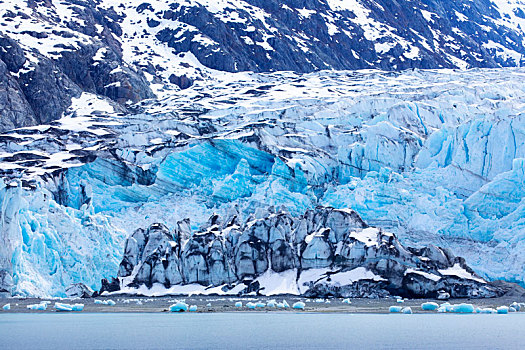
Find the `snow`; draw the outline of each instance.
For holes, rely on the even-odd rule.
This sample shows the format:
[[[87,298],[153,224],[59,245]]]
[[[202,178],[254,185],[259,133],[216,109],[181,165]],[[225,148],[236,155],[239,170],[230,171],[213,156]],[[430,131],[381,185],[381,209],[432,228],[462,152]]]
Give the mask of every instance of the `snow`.
[[[486,282],[479,278],[475,277],[470,273],[468,272],[457,263],[451,267],[446,269],[442,269],[438,270],[442,275],[451,276],[456,276],[460,278],[466,279],[470,279],[481,283],[486,283]]]

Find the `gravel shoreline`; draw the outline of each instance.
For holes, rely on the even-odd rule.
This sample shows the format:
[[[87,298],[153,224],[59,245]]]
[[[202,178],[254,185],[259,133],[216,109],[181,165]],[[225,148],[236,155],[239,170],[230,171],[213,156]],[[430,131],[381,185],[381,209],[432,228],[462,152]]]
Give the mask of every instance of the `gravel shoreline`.
[[[179,301],[183,301],[189,305],[197,305],[197,313],[232,312],[305,312],[338,313],[389,313],[389,306],[411,307],[413,313],[435,313],[435,311],[425,311],[421,309],[421,304],[430,301],[440,304],[445,302],[444,300],[422,299],[407,299],[401,303],[392,298],[384,299],[350,299],[350,304],[343,302],[344,299],[337,298],[329,299],[310,299],[293,296],[255,297],[229,297],[195,296],[141,297],[131,296],[114,296],[84,299],[50,299],[28,298],[5,298],[0,300],[0,314],[13,313],[50,313],[57,312],[54,306],[55,302],[73,304],[84,304],[83,313],[146,313],[169,312],[169,306]],[[474,299],[451,299],[447,301],[452,304],[468,303],[480,308],[496,308],[500,306],[509,306],[512,302],[525,303],[525,297],[502,297],[500,298]],[[267,307],[250,309],[245,306],[249,302],[255,303],[259,301],[265,304],[273,299],[279,302],[286,300],[290,306],[299,300],[305,303],[304,311],[291,308]],[[46,310],[32,310],[27,308],[28,305],[37,304],[46,301],[50,302]],[[95,303],[95,300],[114,300],[114,306]],[[10,310],[3,310],[1,307],[10,303]],[[234,306],[239,300],[244,305],[240,308]]]

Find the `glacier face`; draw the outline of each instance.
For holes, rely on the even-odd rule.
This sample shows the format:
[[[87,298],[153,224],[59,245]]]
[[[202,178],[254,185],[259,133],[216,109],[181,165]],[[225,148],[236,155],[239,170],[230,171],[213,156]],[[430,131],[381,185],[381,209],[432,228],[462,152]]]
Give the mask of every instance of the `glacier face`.
[[[115,277],[123,252],[124,239],[138,228],[161,222],[174,231],[186,217],[193,232],[199,230],[214,212],[226,218],[235,212],[245,217],[271,206],[282,206],[295,217],[318,205],[355,209],[369,224],[395,232],[403,243],[415,246],[434,244],[450,248],[455,255],[463,256],[476,273],[488,279],[501,278],[523,284],[525,279],[523,192],[525,92],[525,72],[522,68],[460,71],[406,71],[398,74],[378,71],[256,74],[240,73],[220,76],[160,100],[146,101],[133,107],[134,113],[124,114],[110,106],[97,113],[103,102],[83,104],[82,113],[65,114],[60,121],[34,128],[17,129],[0,135],[2,173],[6,180],[1,191],[2,219],[0,228],[5,245],[0,253],[3,284],[13,293],[40,295],[64,295],[66,286],[80,281],[98,290],[101,278]]]

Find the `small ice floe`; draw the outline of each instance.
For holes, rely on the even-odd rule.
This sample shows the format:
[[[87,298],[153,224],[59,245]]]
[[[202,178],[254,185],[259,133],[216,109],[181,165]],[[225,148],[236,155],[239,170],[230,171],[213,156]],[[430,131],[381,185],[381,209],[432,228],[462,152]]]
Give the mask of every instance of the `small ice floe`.
[[[495,309],[491,308],[482,308],[481,310],[480,308],[480,313],[483,314],[495,314],[497,311]]]
[[[343,299],[342,302],[343,303],[347,304],[351,304],[351,302],[349,298],[345,298],[347,299]]]
[[[275,308],[277,303],[275,300],[272,300],[267,303],[267,307],[270,307]]]
[[[247,304],[246,302],[246,307],[250,309],[255,309],[256,305],[256,304],[252,302],[248,302]]]
[[[283,299],[283,304],[284,308],[289,308],[290,306],[285,299],[284,301]]]
[[[27,309],[34,310],[38,310],[43,311],[47,309],[47,302],[42,302],[38,304],[33,304],[27,305]]]
[[[101,300],[95,299],[94,302],[96,304],[100,304],[105,305],[112,306],[116,305],[116,302],[110,299],[106,300]]]
[[[285,307],[283,303],[278,303],[276,304],[277,308],[284,308]]]
[[[196,312],[198,308],[197,305],[192,305],[189,307],[189,311],[192,312]]]
[[[8,303],[9,304],[5,304],[2,308],[3,310],[7,311],[11,309],[11,305]]]
[[[205,307],[211,307],[212,306],[211,303],[209,303],[205,305],[207,306]],[[241,305],[242,307],[242,304]]]
[[[172,312],[183,312],[188,311],[188,304],[187,304],[183,302],[177,302],[177,303],[170,306],[169,309]]]
[[[58,311],[82,311],[84,307],[84,304],[72,304],[60,303],[56,302],[54,306],[54,308]]]
[[[422,310],[429,311],[434,311],[438,309],[439,307],[439,305],[437,303],[433,302],[424,302],[426,303],[422,303],[421,306]]]
[[[305,308],[305,304],[306,303],[299,301],[293,304],[292,308],[297,309],[303,309]]]
[[[235,307],[240,308],[242,308],[242,304],[243,305],[241,301],[239,301],[235,303]]]
[[[263,308],[267,305],[265,303],[261,302],[257,302],[255,306],[258,308]]]
[[[406,314],[411,314],[413,313],[411,307],[406,307],[402,309],[401,312],[401,313]]]
[[[392,313],[400,313],[402,311],[402,307],[400,306],[390,306],[389,308],[389,312]]]
[[[508,314],[509,311],[509,307],[505,306],[501,306],[497,308],[497,313],[500,314]]]
[[[397,299],[396,302],[399,303],[403,303],[406,302],[402,299]]]
[[[473,305],[472,304],[462,303],[461,304],[453,305],[452,312],[457,313],[474,313],[475,309]]]

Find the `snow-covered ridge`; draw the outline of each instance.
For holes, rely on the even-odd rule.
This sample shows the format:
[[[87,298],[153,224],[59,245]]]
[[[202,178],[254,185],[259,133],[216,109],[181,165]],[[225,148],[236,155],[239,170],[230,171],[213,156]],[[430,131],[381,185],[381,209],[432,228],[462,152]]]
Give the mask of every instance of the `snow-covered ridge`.
[[[395,232],[403,243],[420,247],[422,242],[450,248],[454,254],[465,257],[469,265],[483,278],[500,278],[523,283],[525,229],[523,225],[523,172],[525,152],[523,69],[484,69],[465,71],[407,71],[399,73],[376,71],[347,71],[304,74],[285,72],[266,74],[242,73],[221,75],[159,100],[151,100],[129,107],[134,113],[120,112],[117,105],[89,94],[74,101],[79,108],[67,112],[60,121],[37,127],[17,129],[0,135],[2,175],[6,178],[0,196],[5,219],[0,226],[3,240],[11,242],[2,248],[3,267],[16,292],[28,294],[61,294],[69,284],[82,282],[98,290],[101,278],[114,276],[123,252],[124,239],[136,229],[161,221],[172,231],[180,218],[190,218],[192,230],[198,230],[214,212],[225,215],[233,210],[245,216],[259,208],[284,205],[295,217],[320,204],[340,208],[354,208],[369,224]],[[71,241],[82,248],[71,249]]]

